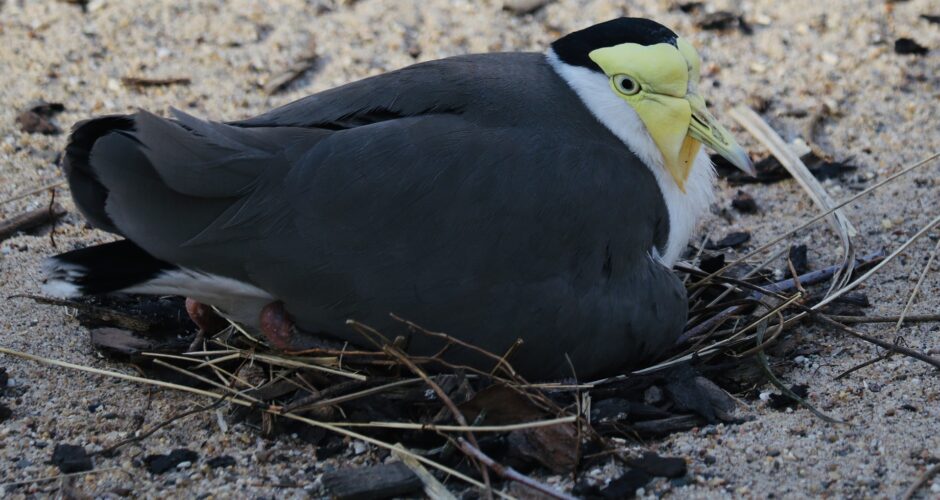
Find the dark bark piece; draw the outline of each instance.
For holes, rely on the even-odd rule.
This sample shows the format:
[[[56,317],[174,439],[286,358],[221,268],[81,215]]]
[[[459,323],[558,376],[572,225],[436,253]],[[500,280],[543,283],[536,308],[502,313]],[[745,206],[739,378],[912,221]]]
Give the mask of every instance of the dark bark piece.
[[[65,107],[60,103],[48,103],[44,101],[39,101],[30,105],[30,107],[17,115],[16,122],[22,131],[29,133],[38,133],[48,135],[53,135],[61,133],[61,129],[50,120],[51,117],[60,112],[64,111]]]
[[[550,426],[533,428],[513,431],[508,435],[509,451],[510,455],[536,462],[557,474],[571,473],[577,465],[579,459],[577,433],[576,427],[570,423]]]
[[[753,184],[751,183],[771,184],[792,178],[775,157],[770,156],[755,163],[756,177],[752,177],[742,172],[721,156],[712,154],[711,159],[720,177],[724,178],[732,185]],[[827,161],[811,152],[800,157],[813,176],[820,180],[840,178],[855,171],[858,167],[849,163],[852,159],[847,159],[843,161]]]
[[[771,394],[769,398],[768,405],[771,408],[779,410],[795,407],[799,404],[787,395],[781,394]],[[809,386],[804,384],[798,384],[790,387],[790,390],[799,397],[805,399],[808,397],[809,390]]]
[[[503,3],[503,9],[511,12],[517,15],[524,15],[533,13],[555,0],[505,0]]]
[[[920,17],[932,24],[940,24],[940,15],[934,15],[922,14]]]
[[[704,2],[692,1],[687,2],[681,2],[673,5],[673,8],[679,10],[684,13],[693,13],[699,10],[704,6]]]
[[[485,412],[485,424],[490,425],[500,425],[535,420],[545,417],[544,412],[532,404],[530,400],[518,392],[503,385],[492,385],[475,393],[475,395],[469,400],[457,406],[469,422],[475,421],[481,412]]]
[[[0,403],[0,423],[4,422],[11,417],[13,412],[9,407],[2,403]]]
[[[206,465],[213,469],[225,467],[232,466],[236,465],[236,460],[231,456],[227,455],[223,455],[212,458],[206,461]]]
[[[745,231],[738,232],[733,232],[725,236],[725,237],[714,243],[710,241],[706,243],[706,249],[713,250],[717,250],[736,247],[741,245],[749,241],[751,237],[750,233]]]
[[[652,452],[645,452],[642,458],[632,461],[630,465],[647,473],[652,476],[659,477],[664,477],[672,479],[683,477],[687,474],[687,465],[684,459],[677,457],[664,457]]]
[[[0,242],[12,236],[18,232],[33,229],[56,220],[61,217],[66,213],[65,209],[60,205],[56,203],[51,207],[45,207],[28,211],[4,220],[0,222]]]
[[[726,265],[726,256],[722,253],[717,254],[702,256],[699,266],[701,269],[707,273],[715,273]]]
[[[413,494],[422,489],[423,483],[406,465],[400,462],[389,464],[384,464],[356,469],[342,469],[337,471],[325,473],[322,477],[322,482],[331,498],[338,500],[353,500],[380,499]]]
[[[788,258],[792,264],[797,274],[800,275],[809,272],[807,246],[805,245],[797,245],[791,246],[788,252]]]
[[[692,415],[681,415],[662,419],[639,422],[633,424],[632,429],[638,433],[648,435],[666,435],[674,432],[685,431],[691,429],[700,423],[699,417]]]
[[[151,455],[144,458],[144,463],[148,471],[154,474],[161,474],[170,470],[176,467],[181,463],[186,462],[194,462],[198,460],[198,453],[187,449],[177,449],[166,455],[159,454]]]
[[[929,49],[921,45],[916,41],[910,38],[900,38],[895,41],[894,50],[897,54],[906,55],[924,55],[928,53]]]
[[[636,494],[636,490],[648,484],[652,477],[644,471],[637,469],[630,469],[618,478],[612,481],[604,488],[599,491],[601,497],[607,499],[623,499],[634,498]]]
[[[739,190],[731,203],[732,207],[741,212],[750,214],[758,212],[758,207],[753,197],[748,193]]]
[[[131,77],[122,77],[121,81],[124,86],[136,88],[138,89],[148,87],[159,87],[177,85],[187,85],[191,83],[191,79],[187,77],[161,78]]]
[[[700,18],[697,24],[700,29],[707,30],[726,31],[736,28],[745,34],[750,34],[754,31],[751,27],[741,15],[728,11],[717,11],[705,15]]]
[[[57,444],[54,449],[51,462],[58,467],[61,472],[66,474],[70,473],[87,471],[93,468],[92,460],[82,446],[65,444]]]

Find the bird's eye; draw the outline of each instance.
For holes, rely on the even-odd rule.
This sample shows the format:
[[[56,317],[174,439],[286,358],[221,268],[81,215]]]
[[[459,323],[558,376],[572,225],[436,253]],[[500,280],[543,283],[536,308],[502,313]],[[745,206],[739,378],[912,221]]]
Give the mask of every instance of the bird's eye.
[[[634,79],[626,75],[615,75],[613,79],[616,87],[620,92],[626,95],[634,95],[638,93],[641,88],[638,82]]]

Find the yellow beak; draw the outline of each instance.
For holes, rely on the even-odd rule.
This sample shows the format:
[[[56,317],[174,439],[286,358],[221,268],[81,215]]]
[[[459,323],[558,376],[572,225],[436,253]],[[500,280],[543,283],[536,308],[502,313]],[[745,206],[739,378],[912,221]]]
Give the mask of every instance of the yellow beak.
[[[685,184],[691,171],[693,164],[702,144],[712,149],[740,169],[750,175],[756,175],[747,153],[734,140],[729,132],[707,111],[704,100],[696,94],[688,94],[683,98],[653,94],[633,105],[663,156],[664,166],[673,178],[680,189],[685,193]]]
[[[696,94],[689,94],[685,97],[691,107],[691,119],[689,127],[688,136],[704,144],[726,159],[735,166],[744,172],[752,176],[756,176],[756,172],[745,150],[737,144],[731,135],[708,111],[705,105],[704,99]]]

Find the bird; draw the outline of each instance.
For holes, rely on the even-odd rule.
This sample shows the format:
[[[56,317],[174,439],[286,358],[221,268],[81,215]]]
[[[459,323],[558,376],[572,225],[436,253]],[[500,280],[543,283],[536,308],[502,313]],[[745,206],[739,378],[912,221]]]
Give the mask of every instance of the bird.
[[[699,89],[701,60],[690,42],[653,20],[622,17],[574,31],[550,43],[544,51],[471,54],[418,63],[313,94],[260,115],[235,121],[207,121],[171,108],[169,119],[146,111],[92,118],[74,125],[62,163],[75,205],[91,225],[120,237],[114,241],[47,257],[42,290],[56,298],[121,293],[182,295],[196,323],[208,306],[264,337],[273,349],[292,353],[322,345],[369,346],[368,340],[348,325],[351,319],[388,335],[406,353],[445,365],[490,370],[494,356],[506,356],[516,373],[531,380],[592,379],[648,365],[673,345],[687,322],[688,298],[672,267],[686,247],[697,222],[714,200],[714,170],[703,144],[743,171],[754,174],[748,155],[709,111]],[[404,325],[401,318],[448,336],[426,335]]]

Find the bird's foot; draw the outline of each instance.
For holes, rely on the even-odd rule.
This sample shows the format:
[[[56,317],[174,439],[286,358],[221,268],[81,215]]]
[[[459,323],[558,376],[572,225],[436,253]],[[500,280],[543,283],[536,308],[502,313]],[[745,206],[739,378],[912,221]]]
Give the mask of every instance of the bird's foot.
[[[344,349],[344,343],[329,339],[321,335],[298,330],[286,309],[283,302],[277,301],[268,304],[262,308],[260,315],[260,329],[267,338],[271,346],[282,351],[295,352],[318,349],[331,350],[340,350]]]
[[[262,332],[267,338],[273,347],[285,351],[289,351],[294,348],[293,341],[293,335],[295,331],[294,323],[290,318],[284,306],[283,302],[277,301],[268,304],[262,308],[260,315],[260,328]]]
[[[185,308],[190,318],[197,326],[198,330],[194,339],[189,348],[190,352],[201,348],[207,334],[215,333],[223,329],[228,324],[222,317],[215,313],[211,307],[201,303],[191,298],[186,298],[185,304]]]

